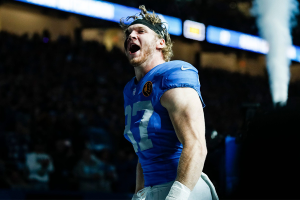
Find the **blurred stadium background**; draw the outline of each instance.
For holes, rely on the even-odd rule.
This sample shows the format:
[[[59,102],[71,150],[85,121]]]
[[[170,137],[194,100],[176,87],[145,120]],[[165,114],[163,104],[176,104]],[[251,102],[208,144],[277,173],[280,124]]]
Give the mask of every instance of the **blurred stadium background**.
[[[182,60],[192,63],[199,71],[202,95],[207,106],[204,110],[206,122],[206,134],[208,153],[204,169],[215,185],[220,198],[235,199],[254,198],[300,198],[296,191],[299,184],[299,154],[300,86],[300,25],[295,26],[291,31],[293,46],[287,55],[292,61],[290,67],[291,76],[287,103],[284,107],[273,103],[266,66],[266,54],[269,48],[267,42],[260,37],[256,19],[251,12],[253,2],[249,0],[168,0],[164,1],[148,0],[118,0],[104,1],[82,0],[22,0],[16,1],[0,0],[0,164],[0,199],[130,199],[135,187],[135,170],[137,158],[130,143],[123,138],[124,121],[123,98],[122,90],[125,85],[134,75],[133,69],[129,64],[123,51],[123,34],[117,22],[120,18],[138,13],[137,7],[142,4],[148,9],[156,11],[168,24],[171,37],[174,42],[174,60]]]

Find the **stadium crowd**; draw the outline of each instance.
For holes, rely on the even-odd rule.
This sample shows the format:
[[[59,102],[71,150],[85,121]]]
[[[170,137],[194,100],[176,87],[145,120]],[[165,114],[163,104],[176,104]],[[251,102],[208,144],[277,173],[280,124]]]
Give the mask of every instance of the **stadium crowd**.
[[[0,36],[0,147],[0,188],[20,189],[102,191],[107,192],[133,192],[135,185],[135,170],[137,158],[130,143],[123,136],[124,123],[123,88],[128,81],[134,76],[132,68],[129,64],[122,50],[115,48],[110,52],[106,50],[105,46],[96,42],[73,42],[67,37],[61,37],[54,41],[46,31],[41,35],[36,34],[31,38],[27,35],[19,36],[1,31]],[[271,105],[271,96],[269,90],[267,77],[254,77],[215,69],[198,67],[202,94],[207,107],[204,109],[208,136],[211,130],[215,130],[221,135],[236,135],[242,127],[244,118],[241,107],[244,102]],[[290,89],[290,96],[297,95],[295,91],[300,91],[300,82],[291,84]]]

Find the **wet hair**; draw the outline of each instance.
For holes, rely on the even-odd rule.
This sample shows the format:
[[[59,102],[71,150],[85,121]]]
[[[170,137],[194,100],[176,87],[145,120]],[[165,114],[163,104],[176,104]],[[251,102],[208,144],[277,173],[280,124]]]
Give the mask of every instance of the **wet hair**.
[[[134,24],[136,24],[140,23],[145,25],[151,29],[155,32],[156,32],[159,39],[164,39],[165,41],[165,46],[166,47],[162,48],[163,59],[168,62],[171,58],[173,56],[173,52],[172,48],[173,44],[167,29],[165,23],[163,23],[159,17],[155,12],[149,13],[146,9],[144,5],[142,5],[138,8],[142,11],[136,15],[130,16],[129,15],[126,19],[122,18],[120,20],[120,25],[121,27],[124,31],[126,39],[125,40],[124,46],[126,47],[126,43],[128,35],[128,27]]]

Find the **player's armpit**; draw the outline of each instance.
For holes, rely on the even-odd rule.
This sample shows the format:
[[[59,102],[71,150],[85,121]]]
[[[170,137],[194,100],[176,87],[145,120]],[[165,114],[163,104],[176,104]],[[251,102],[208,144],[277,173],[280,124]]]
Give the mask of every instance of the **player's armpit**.
[[[180,159],[178,167],[177,176],[176,180],[180,182],[192,190],[200,177],[203,167],[207,152],[205,138],[205,127],[203,110],[201,101],[199,97],[197,92],[192,88],[174,88],[167,91],[162,95],[161,100],[161,104],[167,109],[174,128],[177,136],[179,140],[183,145],[183,150]]]

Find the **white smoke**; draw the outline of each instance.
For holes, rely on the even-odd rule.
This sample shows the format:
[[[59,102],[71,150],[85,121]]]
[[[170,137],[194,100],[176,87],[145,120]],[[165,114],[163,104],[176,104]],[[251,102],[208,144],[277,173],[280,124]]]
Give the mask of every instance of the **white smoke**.
[[[296,25],[295,15],[298,14],[298,4],[297,0],[254,0],[253,3],[252,13],[257,17],[257,23],[259,30],[260,34],[264,39],[268,41],[269,45],[269,51],[267,55],[267,70],[269,74],[270,86],[273,101],[274,105],[278,103],[282,106],[285,105],[288,98],[288,88],[290,77],[290,71],[289,66],[291,62],[287,55],[288,49],[292,46],[291,28]]]

